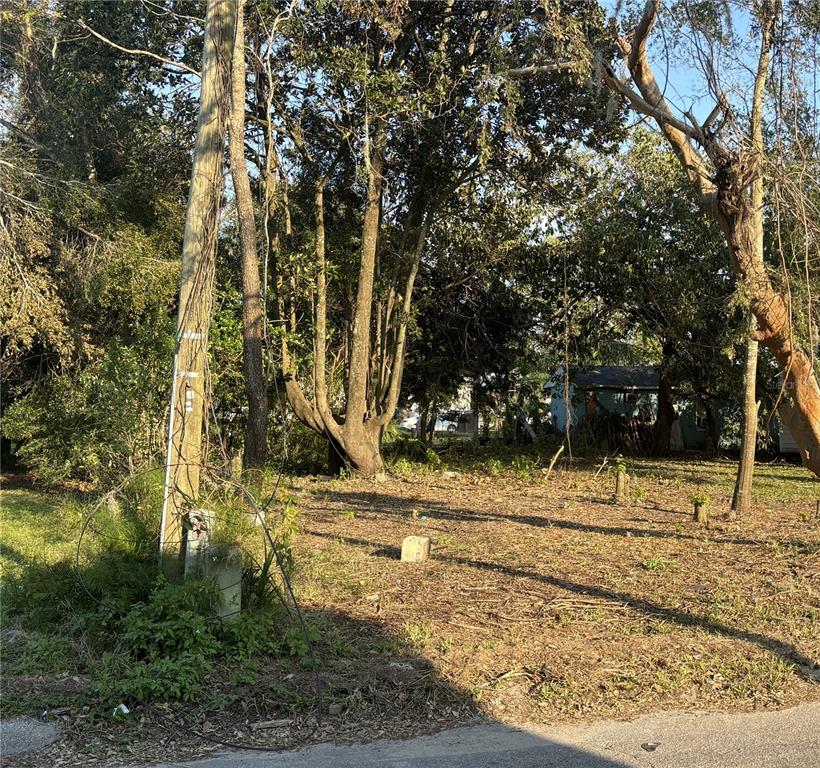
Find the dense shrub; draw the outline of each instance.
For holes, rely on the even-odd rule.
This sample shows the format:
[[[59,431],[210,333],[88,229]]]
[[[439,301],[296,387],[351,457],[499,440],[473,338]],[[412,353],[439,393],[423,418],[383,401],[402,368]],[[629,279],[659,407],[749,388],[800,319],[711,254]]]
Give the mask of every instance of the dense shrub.
[[[5,411],[2,435],[19,444],[16,454],[35,478],[47,482],[75,479],[96,484],[118,478],[160,456],[163,449],[165,427],[163,421],[173,351],[171,334],[141,340],[131,346],[112,341],[100,357],[75,373],[55,374],[39,381],[31,390],[15,399]]]

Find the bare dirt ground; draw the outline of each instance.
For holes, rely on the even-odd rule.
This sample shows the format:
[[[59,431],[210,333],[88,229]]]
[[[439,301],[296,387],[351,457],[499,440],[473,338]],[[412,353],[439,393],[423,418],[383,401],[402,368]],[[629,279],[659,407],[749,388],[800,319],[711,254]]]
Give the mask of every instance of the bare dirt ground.
[[[204,754],[220,747],[197,736],[277,748],[318,742],[404,737],[478,721],[558,723],[670,710],[761,710],[820,700],[820,484],[802,469],[785,466],[760,467],[753,514],[739,523],[720,519],[730,499],[734,465],[728,462],[668,462],[630,461],[632,500],[624,505],[612,503],[613,475],[589,464],[547,474],[538,467],[463,469],[457,476],[437,470],[412,470],[381,483],[296,477],[289,486],[300,506],[295,585],[301,605],[316,630],[325,716],[321,727],[315,723],[315,680],[311,671],[285,661],[215,670],[210,696],[189,706],[134,713],[139,722],[114,726],[72,710],[62,718],[67,738],[45,752],[18,759],[18,765],[120,765]],[[431,536],[433,553],[427,564],[400,563],[401,538],[410,534]],[[691,493],[708,493],[713,520],[707,528],[692,522]]]
[[[313,579],[323,586],[310,595],[312,604],[364,621],[377,620],[392,636],[403,638],[454,688],[469,695],[484,713],[506,722],[576,720],[672,708],[752,709],[787,705],[820,697],[820,525],[815,516],[820,487],[811,476],[793,468],[762,469],[759,473],[760,500],[748,520],[699,526],[692,521],[690,493],[708,491],[713,514],[729,508],[732,464],[641,464],[632,467],[633,501],[627,505],[612,504],[613,476],[584,469],[526,480],[469,473],[450,479],[411,476],[375,486],[352,482],[303,486],[303,549],[312,551]],[[431,536],[434,554],[426,565],[397,562],[400,540],[411,533]]]

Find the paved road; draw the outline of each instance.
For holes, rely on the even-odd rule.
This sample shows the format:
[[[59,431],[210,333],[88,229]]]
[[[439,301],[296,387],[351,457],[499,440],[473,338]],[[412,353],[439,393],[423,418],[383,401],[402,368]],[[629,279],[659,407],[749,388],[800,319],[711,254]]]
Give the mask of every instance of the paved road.
[[[280,753],[227,753],[201,761],[160,766],[159,768],[621,768],[816,768],[820,765],[820,702],[778,712],[728,715],[657,714],[631,722],[605,721],[583,726],[516,728],[494,725],[463,728],[406,741],[384,741],[363,745],[321,745],[299,751]]]
[[[54,724],[40,722],[32,718],[24,717],[18,717],[0,722],[0,762],[3,756],[32,751],[43,748],[56,740],[59,736],[59,731]]]

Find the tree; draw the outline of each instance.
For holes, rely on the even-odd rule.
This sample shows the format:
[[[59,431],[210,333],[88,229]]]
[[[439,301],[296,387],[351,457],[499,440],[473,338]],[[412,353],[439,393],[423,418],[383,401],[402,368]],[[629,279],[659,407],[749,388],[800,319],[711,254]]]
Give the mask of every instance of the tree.
[[[420,405],[422,413],[432,413],[457,395],[459,387],[470,379],[473,385],[473,398],[488,403],[495,394],[507,398],[509,386],[531,362],[549,365],[542,343],[548,334],[544,329],[545,309],[556,297],[545,295],[543,273],[551,268],[551,250],[544,243],[543,222],[548,207],[532,201],[532,195],[515,188],[512,180],[504,179],[505,186],[473,185],[463,188],[448,205],[452,212],[431,228],[428,248],[420,268],[402,398]]]
[[[9,0],[2,7],[0,50],[4,112],[0,132],[3,160],[0,164],[0,241],[0,313],[3,317],[3,435],[22,443],[19,455],[40,479],[76,478],[87,483],[107,482],[160,457],[164,446],[162,419],[173,329],[167,314],[174,304],[184,209],[180,203],[191,164],[185,143],[193,128],[188,92],[181,86],[180,72],[112,48],[78,27],[78,19],[129,47],[149,47],[166,55],[184,49],[196,30],[188,17],[146,12],[142,3],[24,2]]]
[[[764,92],[770,58],[768,39],[777,26],[782,10],[779,0],[765,0],[755,9],[761,41],[754,73],[752,105],[746,129],[732,139],[726,135],[735,123],[728,98],[721,90],[716,93],[717,106],[701,124],[690,112],[681,118],[675,114],[657,83],[647,56],[647,41],[658,16],[659,0],[648,0],[641,19],[628,38],[621,38],[620,47],[636,90],[620,78],[611,66],[604,66],[604,83],[638,112],[654,119],[677,156],[699,198],[700,203],[717,221],[728,243],[732,267],[744,284],[757,325],[755,336],[777,359],[785,378],[785,390],[781,412],[801,451],[805,465],[820,477],[820,393],[812,350],[794,332],[789,297],[776,286],[761,257],[763,231],[762,186],[765,181],[766,155],[760,144],[763,116],[760,100]],[[718,90],[713,77],[709,85]]]
[[[246,65],[245,57],[244,0],[237,0],[236,27],[231,74],[230,136],[229,149],[240,245],[242,257],[242,313],[243,369],[248,412],[242,465],[247,469],[263,470],[267,457],[267,433],[268,411],[267,384],[263,367],[264,317],[259,270],[258,242],[252,194],[245,154]]]
[[[660,386],[653,452],[663,455],[669,452],[672,425],[675,417],[673,391],[687,387],[714,416],[717,398],[729,399],[739,380],[732,366],[742,332],[742,301],[736,292],[735,281],[726,265],[726,243],[715,223],[700,209],[674,154],[663,146],[650,131],[635,131],[627,149],[608,162],[598,162],[597,182],[590,193],[580,200],[570,224],[569,247],[574,265],[574,293],[597,297],[607,313],[619,315],[625,320],[615,331],[654,340],[660,364]],[[712,450],[717,448],[716,424],[711,423],[708,435]]]
[[[577,74],[564,69],[544,79],[522,81],[496,77],[543,45],[564,54],[562,27],[570,18],[594,37],[602,37],[602,16],[593,2],[563,3],[554,8],[528,2],[504,4],[409,3],[384,6],[367,2],[344,2],[317,9],[305,8],[274,49],[265,89],[256,98],[256,117],[267,130],[267,165],[277,172],[267,176],[268,200],[275,183],[282,205],[283,226],[270,239],[277,247],[272,266],[278,299],[275,308],[284,385],[295,414],[308,426],[327,437],[333,451],[356,471],[369,476],[381,470],[380,440],[398,405],[416,280],[434,221],[444,217],[443,206],[463,184],[482,174],[500,174],[529,165],[530,178],[542,178],[559,164],[573,141],[599,142],[609,134],[598,108],[577,90]],[[302,206],[291,218],[295,233],[288,237],[284,193],[290,205]],[[285,163],[292,164],[293,185],[284,180]],[[313,221],[309,236],[304,228],[310,208]]]
[[[201,468],[203,419],[207,417],[205,406],[205,384],[207,345],[213,287],[214,263],[223,178],[223,147],[225,138],[230,65],[233,50],[236,18],[235,0],[209,0],[207,6],[200,92],[200,104],[183,243],[181,279],[168,437],[168,448],[160,546],[163,551],[172,553],[182,545],[182,517],[198,500]]]

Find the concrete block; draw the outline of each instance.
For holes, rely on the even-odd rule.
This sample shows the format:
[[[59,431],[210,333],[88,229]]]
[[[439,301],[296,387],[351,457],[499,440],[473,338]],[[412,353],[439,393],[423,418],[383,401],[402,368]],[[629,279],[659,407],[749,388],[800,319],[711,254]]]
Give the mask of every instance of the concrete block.
[[[214,521],[214,511],[203,509],[196,509],[191,511],[186,515],[184,523],[184,575],[186,579],[193,578],[204,578],[207,567],[203,559],[209,545]]]
[[[429,559],[430,549],[430,538],[425,536],[411,536],[404,537],[402,544],[401,555],[401,561],[406,562],[422,562]]]
[[[242,571],[242,548],[236,545],[210,545],[206,553],[206,577],[214,579],[220,592],[220,600],[217,610],[217,615],[228,621],[235,619],[239,616],[241,609]]]

